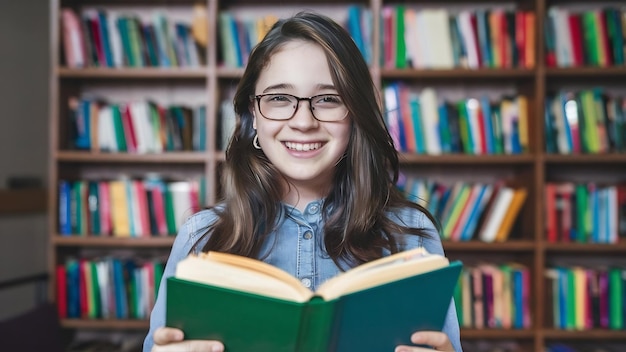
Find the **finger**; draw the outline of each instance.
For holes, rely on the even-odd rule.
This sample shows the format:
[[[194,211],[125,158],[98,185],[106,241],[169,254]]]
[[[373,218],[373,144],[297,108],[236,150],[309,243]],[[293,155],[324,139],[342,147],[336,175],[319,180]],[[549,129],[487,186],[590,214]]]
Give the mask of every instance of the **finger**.
[[[174,342],[182,341],[184,337],[182,330],[174,328],[163,327],[157,329],[154,333],[153,339],[156,345],[163,345],[168,344]]]
[[[422,344],[426,345],[431,346],[436,350],[441,351],[453,351],[452,345],[448,337],[445,333],[441,332],[431,331],[422,331],[414,333],[411,337],[411,341],[416,344]]]
[[[168,344],[164,345],[154,345],[152,351],[153,352],[220,352],[224,351],[224,347],[221,343],[217,341],[199,340],[190,340],[186,341]]]

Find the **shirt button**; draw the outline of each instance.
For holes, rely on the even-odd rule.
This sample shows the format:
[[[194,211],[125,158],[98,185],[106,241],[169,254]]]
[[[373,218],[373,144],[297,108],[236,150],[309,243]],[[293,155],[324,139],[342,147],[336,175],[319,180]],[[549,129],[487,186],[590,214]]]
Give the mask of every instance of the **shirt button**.
[[[318,205],[312,205],[311,207],[310,205],[309,212],[312,214],[316,214],[319,210],[319,209]]]
[[[308,278],[305,278],[301,279],[301,282],[305,287],[310,288],[311,286],[311,280]]]
[[[309,231],[308,231],[304,233],[303,238],[307,240],[311,239],[313,236],[311,232]]]

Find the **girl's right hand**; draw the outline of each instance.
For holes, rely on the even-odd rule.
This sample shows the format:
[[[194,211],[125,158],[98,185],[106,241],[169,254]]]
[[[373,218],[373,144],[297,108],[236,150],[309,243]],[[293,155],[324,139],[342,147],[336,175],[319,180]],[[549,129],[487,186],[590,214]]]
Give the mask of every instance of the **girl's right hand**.
[[[224,351],[224,347],[222,343],[218,341],[202,340],[184,340],[184,334],[180,329],[165,327],[161,327],[156,330],[153,337],[154,343],[152,350],[152,352],[220,352]]]

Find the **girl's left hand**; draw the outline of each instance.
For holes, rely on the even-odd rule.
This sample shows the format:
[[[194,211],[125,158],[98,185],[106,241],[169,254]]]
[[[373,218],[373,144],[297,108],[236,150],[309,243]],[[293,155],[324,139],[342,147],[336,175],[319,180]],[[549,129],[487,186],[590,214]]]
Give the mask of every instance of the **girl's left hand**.
[[[411,342],[415,343],[415,344],[431,346],[432,349],[420,347],[410,346],[397,346],[394,352],[413,352],[438,351],[455,352],[451,342],[446,334],[442,332],[432,331],[421,331],[412,334],[411,338]]]

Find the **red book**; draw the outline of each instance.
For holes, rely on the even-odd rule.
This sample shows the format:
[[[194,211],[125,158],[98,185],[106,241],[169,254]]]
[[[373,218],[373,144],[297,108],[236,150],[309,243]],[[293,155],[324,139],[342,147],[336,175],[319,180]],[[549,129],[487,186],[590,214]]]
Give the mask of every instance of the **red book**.
[[[94,41],[93,45],[95,45],[98,62],[98,66],[105,67],[107,66],[102,39],[100,33],[100,27],[99,20],[97,14],[92,16],[90,15],[87,20],[90,27],[90,31],[92,32]]]
[[[137,219],[141,224],[142,233],[136,234],[142,237],[150,237],[150,225],[146,191],[144,185],[144,181],[138,180],[132,180],[132,186],[134,189],[137,200],[139,219]]]
[[[478,63],[478,67],[485,67],[485,65],[489,66],[489,62],[484,62],[484,58],[482,57],[482,53],[480,49],[480,44],[478,41],[479,36],[478,33],[477,17],[475,13],[473,11],[470,15],[470,20],[473,38],[475,38],[474,42],[475,46],[475,50],[477,54]]]
[[[125,136],[127,143],[127,148],[128,152],[133,153],[137,152],[137,142],[135,128],[132,120],[130,108],[130,104],[125,104],[122,109],[122,120],[124,131]]]
[[[98,192],[100,204],[100,227],[101,235],[112,235],[112,222],[111,213],[110,194],[109,185],[107,181],[98,181]]]
[[[81,259],[78,266],[79,274],[79,298],[80,316],[83,318],[88,318],[89,314],[89,306],[87,292],[87,284],[88,286],[87,278],[85,270],[85,263],[86,263],[85,259]]]
[[[525,12],[521,10],[515,10],[515,47],[517,51],[517,57],[518,61],[516,66],[522,68],[527,66],[525,61],[526,55],[525,50],[526,52],[526,19]]]
[[[157,234],[163,236],[168,236],[168,231],[165,212],[165,196],[164,192],[165,188],[165,184],[161,180],[157,181],[148,181],[145,185],[145,187],[150,189],[152,196],[151,198],[153,203],[154,215],[158,231],[157,230]]]
[[[62,319],[67,318],[67,283],[66,270],[65,265],[61,264],[56,266],[56,300],[59,318]]]
[[[472,278],[473,298],[474,325],[474,328],[481,329],[485,327],[484,305],[483,288],[483,278],[481,270],[478,268],[472,268],[471,271]]]
[[[571,36],[571,40],[573,52],[573,60],[574,66],[584,66],[584,55],[582,27],[580,14],[576,13],[569,13],[568,18],[569,27]]]

